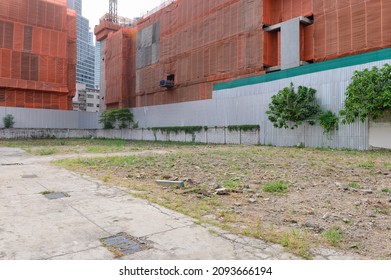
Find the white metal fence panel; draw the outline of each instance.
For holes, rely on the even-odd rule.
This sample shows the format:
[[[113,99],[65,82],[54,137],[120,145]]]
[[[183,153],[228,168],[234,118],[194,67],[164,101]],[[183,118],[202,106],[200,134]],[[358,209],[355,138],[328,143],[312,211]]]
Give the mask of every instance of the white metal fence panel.
[[[99,113],[68,111],[58,110],[36,109],[9,107],[0,107],[0,128],[4,127],[3,118],[10,113],[14,118],[15,123],[13,128],[42,128],[65,129],[97,129],[102,127],[98,122]]]

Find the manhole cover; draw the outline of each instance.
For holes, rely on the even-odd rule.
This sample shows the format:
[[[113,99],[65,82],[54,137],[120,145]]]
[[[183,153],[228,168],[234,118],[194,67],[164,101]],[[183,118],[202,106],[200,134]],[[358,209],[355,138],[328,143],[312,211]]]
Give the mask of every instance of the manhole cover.
[[[149,248],[148,244],[144,241],[137,238],[131,236],[125,233],[118,233],[116,235],[100,239],[103,245],[108,248],[112,252],[113,252],[116,257],[121,257],[125,255],[129,255],[141,251],[145,250]]]
[[[49,199],[51,200],[53,199],[57,199],[66,197],[70,197],[70,195],[66,193],[60,192],[52,192],[48,193],[44,193],[44,196]]]
[[[37,178],[38,176],[34,174],[25,174],[27,175],[23,175],[20,177],[29,179],[32,178]]]

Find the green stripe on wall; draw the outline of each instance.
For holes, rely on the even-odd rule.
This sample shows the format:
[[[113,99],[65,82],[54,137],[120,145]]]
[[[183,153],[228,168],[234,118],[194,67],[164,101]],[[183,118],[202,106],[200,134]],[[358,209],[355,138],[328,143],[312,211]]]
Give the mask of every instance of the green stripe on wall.
[[[273,81],[297,76],[319,72],[324,71],[357,65],[359,65],[382,60],[391,59],[391,48],[384,49],[370,52],[351,56],[306,65],[299,67],[261,75],[240,79],[227,82],[219,83],[214,85],[214,91],[234,88]]]

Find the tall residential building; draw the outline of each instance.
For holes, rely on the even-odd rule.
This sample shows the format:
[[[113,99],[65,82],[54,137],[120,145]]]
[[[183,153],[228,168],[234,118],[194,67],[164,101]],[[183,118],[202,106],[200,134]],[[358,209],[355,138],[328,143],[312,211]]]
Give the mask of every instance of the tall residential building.
[[[86,84],[87,88],[94,88],[95,82],[95,48],[93,43],[92,36],[89,29],[89,20],[82,16],[82,0],[67,0],[68,7],[77,11],[77,54],[76,77],[76,82],[79,83]]]
[[[99,41],[97,41],[95,47],[95,88],[100,88],[100,59],[101,45]]]

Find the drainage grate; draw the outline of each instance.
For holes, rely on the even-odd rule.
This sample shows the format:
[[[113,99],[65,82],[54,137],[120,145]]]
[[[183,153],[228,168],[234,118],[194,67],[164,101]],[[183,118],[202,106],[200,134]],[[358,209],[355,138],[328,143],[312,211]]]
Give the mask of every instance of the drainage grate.
[[[56,199],[68,197],[70,197],[70,195],[66,193],[62,192],[50,192],[52,193],[48,193],[44,194],[45,197],[51,200]]]
[[[116,257],[121,257],[125,255],[130,255],[135,253],[141,251],[145,250],[149,248],[146,242],[137,238],[131,236],[125,233],[118,233],[116,235],[100,239],[103,245],[109,249],[110,251],[114,253]]]
[[[21,178],[31,179],[32,178],[38,178],[38,176],[34,174],[25,174],[27,175],[22,175]]]

